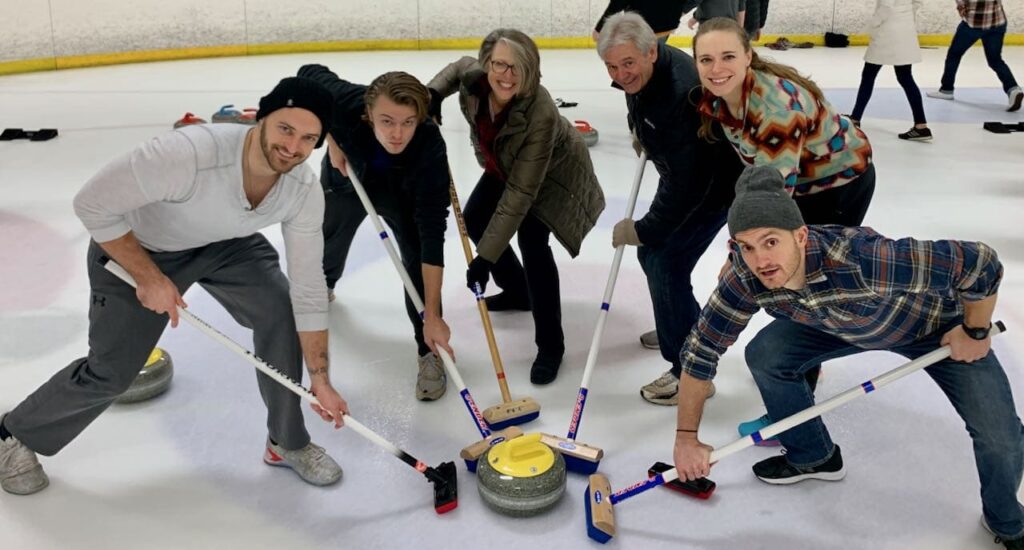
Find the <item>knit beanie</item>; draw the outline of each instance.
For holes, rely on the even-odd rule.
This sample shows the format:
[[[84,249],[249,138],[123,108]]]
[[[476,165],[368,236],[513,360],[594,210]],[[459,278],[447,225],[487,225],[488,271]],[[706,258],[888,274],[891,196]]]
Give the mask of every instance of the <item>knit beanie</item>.
[[[797,204],[787,193],[782,175],[776,168],[765,166],[751,166],[746,168],[737,180],[735,198],[728,212],[727,220],[730,236],[734,237],[738,233],[755,228],[776,228],[788,230],[795,230],[805,225]]]
[[[259,108],[256,119],[260,120],[276,110],[287,107],[305,109],[311,112],[320,120],[322,127],[320,137],[315,147],[319,148],[322,144],[329,129],[332,117],[333,103],[332,94],[323,86],[314,80],[303,77],[289,77],[281,80],[270,93],[260,99]]]

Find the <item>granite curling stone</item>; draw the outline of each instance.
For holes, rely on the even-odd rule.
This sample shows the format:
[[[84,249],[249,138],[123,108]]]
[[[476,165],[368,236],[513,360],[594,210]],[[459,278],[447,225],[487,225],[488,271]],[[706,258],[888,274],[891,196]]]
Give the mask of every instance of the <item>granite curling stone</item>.
[[[151,399],[163,393],[169,388],[173,375],[173,363],[169,354],[160,348],[154,348],[146,363],[127,391],[116,399],[116,403],[121,404],[135,403]]]
[[[575,120],[575,126],[582,136],[585,144],[589,148],[598,143],[599,137],[598,131],[590,125],[587,121],[581,120]]]
[[[566,469],[563,457],[541,442],[540,433],[534,433],[500,443],[490,448],[480,461],[477,469],[478,489],[485,504],[496,512],[513,517],[526,517],[539,514],[553,507],[564,493],[566,482]]]

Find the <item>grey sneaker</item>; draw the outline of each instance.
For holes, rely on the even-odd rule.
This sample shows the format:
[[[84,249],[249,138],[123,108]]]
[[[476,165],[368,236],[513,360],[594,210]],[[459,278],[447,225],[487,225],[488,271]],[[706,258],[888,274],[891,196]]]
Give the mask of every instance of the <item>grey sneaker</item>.
[[[1019,87],[1013,87],[1008,93],[1008,106],[1007,111],[1012,112],[1018,111],[1024,102],[1024,91]]]
[[[671,371],[666,371],[656,380],[642,387],[641,392],[642,398],[651,403],[666,406],[678,404],[678,391],[679,379],[672,374]],[[712,397],[716,391],[713,382],[709,384],[708,398]]]
[[[38,461],[35,453],[28,448],[12,435],[6,440],[0,441],[0,485],[4,491],[17,495],[28,495],[40,491],[48,486],[49,480]]]
[[[271,442],[268,437],[264,457],[264,463],[273,466],[292,468],[304,481],[313,485],[322,486],[330,485],[339,481],[342,476],[342,468],[326,453],[323,448],[311,442],[301,449],[293,450],[287,450],[280,446]]]
[[[954,100],[954,93],[951,91],[946,91],[939,89],[940,90],[926,92],[926,95],[931,98],[947,100]]]
[[[445,393],[447,380],[445,372],[440,360],[437,356],[432,353],[428,353],[418,358],[418,372],[416,384],[416,399],[423,401],[432,401],[440,398]]]
[[[642,334],[641,333],[640,340],[641,343],[644,348],[656,350],[660,349],[659,343],[656,329]]]

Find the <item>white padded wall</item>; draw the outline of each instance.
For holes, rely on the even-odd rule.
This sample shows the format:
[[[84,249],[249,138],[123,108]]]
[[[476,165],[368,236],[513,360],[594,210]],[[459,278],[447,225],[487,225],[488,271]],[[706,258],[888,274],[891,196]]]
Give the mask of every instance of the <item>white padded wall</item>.
[[[0,0],[0,34],[3,38],[3,46],[0,50],[0,62],[17,60],[53,57],[53,38],[48,2],[16,0]]]
[[[145,50],[253,44],[363,40],[422,40],[479,37],[499,26],[514,26],[536,37],[588,36],[608,0],[376,0],[370,3],[363,0],[172,0],[0,0],[0,35],[6,40],[0,52],[0,62],[6,61]],[[765,30],[770,34],[821,34],[829,29],[848,34],[865,33],[875,0],[773,0]],[[959,23],[954,0],[926,0],[918,30],[923,34],[951,34]],[[1010,22],[1009,33],[1024,34],[1024,2],[1009,0],[1004,3]],[[693,34],[683,25],[678,35]]]

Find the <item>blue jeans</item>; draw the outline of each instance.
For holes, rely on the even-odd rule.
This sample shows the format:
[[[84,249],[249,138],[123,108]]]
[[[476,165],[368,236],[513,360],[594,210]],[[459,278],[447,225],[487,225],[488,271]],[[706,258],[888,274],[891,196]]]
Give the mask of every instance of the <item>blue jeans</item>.
[[[664,359],[672,364],[671,372],[678,378],[681,371],[679,355],[682,346],[701,310],[701,306],[694,296],[691,281],[691,274],[696,264],[725,223],[727,210],[708,213],[697,211],[662,243],[657,245],[637,247],[638,261],[646,275],[653,306],[656,329],[661,353]],[[724,261],[727,256],[724,249],[721,256]]]
[[[964,422],[973,442],[976,465],[979,474],[984,515],[990,527],[999,535],[1011,539],[1024,535],[1024,507],[1017,501],[1016,494],[1024,472],[1024,426],[1017,414],[1008,380],[995,354],[991,350],[985,358],[969,364],[947,359],[924,369],[946,395]],[[746,361],[771,418],[782,419],[814,405],[813,393],[804,378],[805,372],[825,361],[865,351],[823,331],[791,321],[776,319],[756,335],[745,351]],[[787,458],[794,466],[811,467],[824,463],[832,454],[834,445],[822,420],[818,417],[777,435],[787,452]],[[888,350],[913,360],[939,347],[941,338],[955,323],[909,345]]]
[[[971,28],[965,22],[961,21],[954,35],[945,60],[945,66],[941,81],[941,91],[953,92],[956,74],[962,58],[971,46],[980,39],[982,43],[986,59],[990,68],[995,71],[1002,84],[1003,90],[1008,93],[1011,89],[1017,87],[1017,83],[1010,69],[1001,56],[1004,38],[1007,28],[1006,24],[1001,26],[983,30]]]

